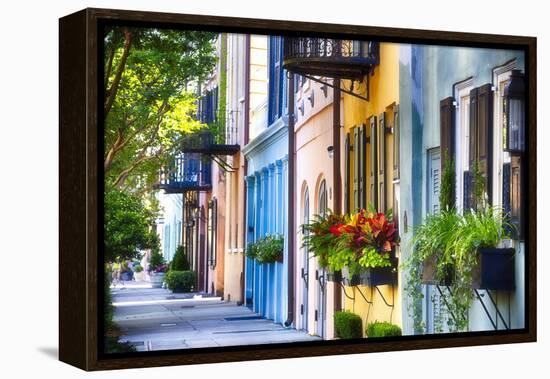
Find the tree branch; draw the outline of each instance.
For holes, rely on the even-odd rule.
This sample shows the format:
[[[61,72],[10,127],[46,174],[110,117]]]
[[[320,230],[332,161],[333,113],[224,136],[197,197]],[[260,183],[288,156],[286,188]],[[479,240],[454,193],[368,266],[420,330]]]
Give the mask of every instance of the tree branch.
[[[120,82],[125,66],[130,50],[132,39],[132,33],[128,29],[124,29],[124,46],[123,51],[120,62],[119,62],[116,73],[111,86],[106,92],[105,95],[106,95],[104,113],[105,119],[112,106],[117,93]]]

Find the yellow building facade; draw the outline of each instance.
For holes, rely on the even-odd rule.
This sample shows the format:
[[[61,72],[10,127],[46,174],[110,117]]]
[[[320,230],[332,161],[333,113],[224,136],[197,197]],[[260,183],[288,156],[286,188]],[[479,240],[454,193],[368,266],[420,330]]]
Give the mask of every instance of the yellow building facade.
[[[394,152],[395,145],[398,141],[394,139],[398,117],[399,85],[399,45],[395,44],[381,43],[380,48],[380,62],[362,82],[342,81],[342,87],[348,89],[353,88],[353,92],[369,99],[367,101],[343,92],[343,108],[342,117],[343,127],[341,172],[344,183],[342,205],[344,212],[350,212],[371,205],[379,212],[392,211],[396,222],[399,215],[398,147]],[[359,315],[363,322],[363,332],[368,323],[376,321],[385,321],[402,326],[399,280],[397,285],[385,285],[376,287],[358,286],[344,286],[342,293],[342,302],[343,308]],[[363,177],[364,188],[357,182]],[[399,258],[399,247],[396,247],[396,254]]]

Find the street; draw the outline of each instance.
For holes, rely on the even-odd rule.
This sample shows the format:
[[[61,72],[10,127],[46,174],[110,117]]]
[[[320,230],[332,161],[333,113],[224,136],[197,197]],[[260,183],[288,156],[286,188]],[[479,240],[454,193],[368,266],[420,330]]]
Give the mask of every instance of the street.
[[[260,316],[244,306],[239,306],[232,302],[226,302],[217,297],[186,293],[176,294],[161,288],[151,288],[147,282],[127,282],[112,289],[114,310],[114,320],[123,332],[121,342],[128,341],[134,345],[138,351],[145,351],[240,345],[246,345],[321,340],[319,338],[291,328],[286,328]]]

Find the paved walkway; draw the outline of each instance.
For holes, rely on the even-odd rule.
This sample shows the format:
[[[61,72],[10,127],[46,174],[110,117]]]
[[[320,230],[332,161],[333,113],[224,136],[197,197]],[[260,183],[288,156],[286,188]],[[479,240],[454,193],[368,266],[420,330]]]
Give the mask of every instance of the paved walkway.
[[[125,335],[120,340],[132,342],[138,351],[143,351],[258,344],[279,343],[320,340],[319,338],[294,329],[284,327],[269,320],[262,318],[248,308],[231,302],[224,302],[218,297],[212,297],[193,294],[174,294],[164,289],[152,289],[147,282],[128,282],[111,289],[113,295],[114,319]]]

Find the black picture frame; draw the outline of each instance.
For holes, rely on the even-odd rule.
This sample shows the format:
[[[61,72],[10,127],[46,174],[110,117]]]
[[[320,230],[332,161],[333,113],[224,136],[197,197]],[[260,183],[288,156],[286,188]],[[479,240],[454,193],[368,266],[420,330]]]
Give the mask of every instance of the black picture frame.
[[[60,172],[59,185],[59,360],[86,370],[100,370],[283,358],[467,346],[529,342],[535,342],[537,337],[536,270],[536,86],[536,38],[529,37],[346,25],[313,23],[196,15],[88,8],[59,19],[59,168]],[[520,330],[417,336],[390,337],[380,340],[344,340],[196,349],[185,351],[165,351],[108,356],[101,353],[102,333],[101,299],[102,266],[98,252],[102,235],[102,157],[101,118],[102,79],[100,68],[102,27],[107,24],[179,28],[189,28],[229,32],[288,35],[315,34],[333,38],[368,38],[392,42],[517,49],[525,51],[526,83],[526,142],[524,188],[527,194],[524,208],[526,255],[526,309],[525,328]]]

